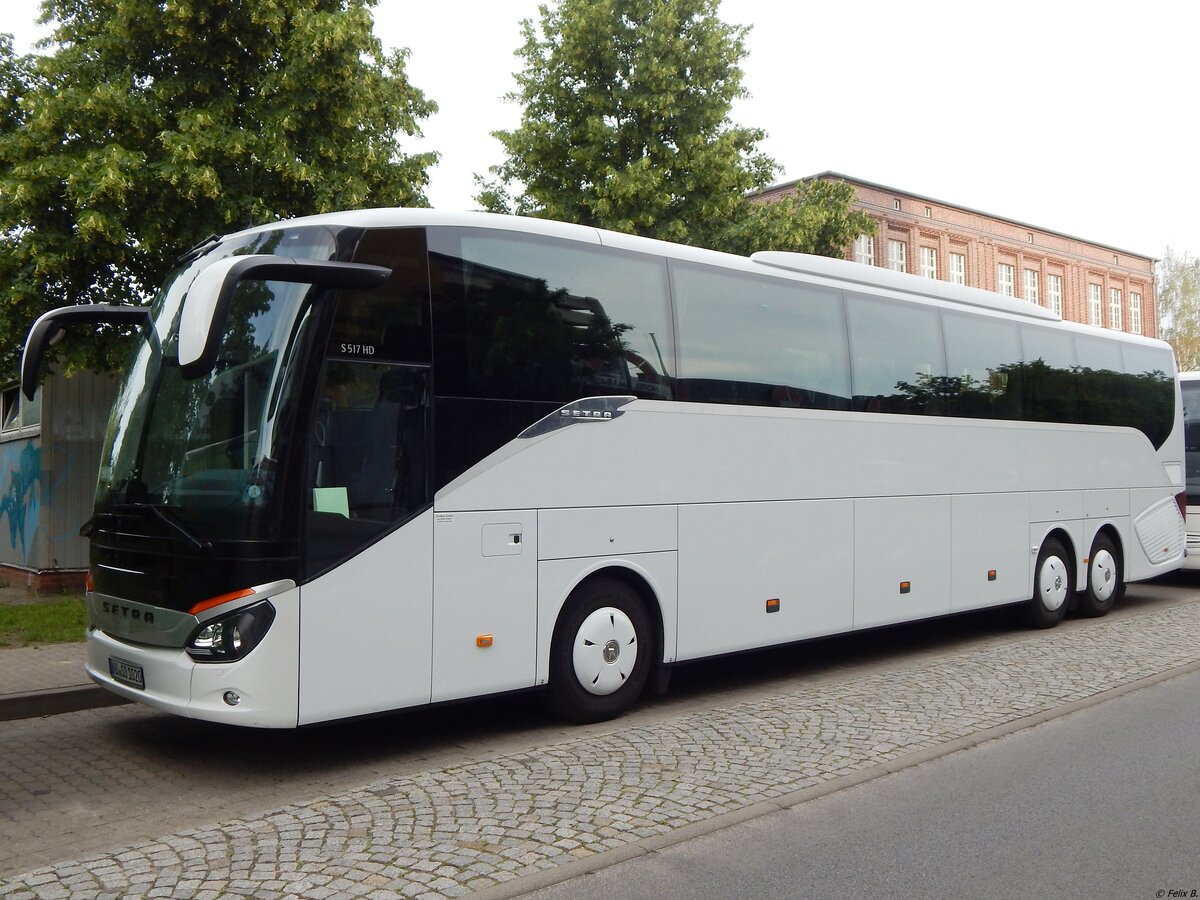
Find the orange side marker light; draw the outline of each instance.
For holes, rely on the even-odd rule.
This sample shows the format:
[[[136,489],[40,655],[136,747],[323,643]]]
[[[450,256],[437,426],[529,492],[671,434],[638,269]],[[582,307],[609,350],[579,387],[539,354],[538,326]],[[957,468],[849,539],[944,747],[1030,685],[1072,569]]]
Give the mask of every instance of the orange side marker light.
[[[219,595],[199,602],[189,609],[190,614],[195,615],[206,610],[234,600],[253,595],[256,592],[251,588],[241,590]]]

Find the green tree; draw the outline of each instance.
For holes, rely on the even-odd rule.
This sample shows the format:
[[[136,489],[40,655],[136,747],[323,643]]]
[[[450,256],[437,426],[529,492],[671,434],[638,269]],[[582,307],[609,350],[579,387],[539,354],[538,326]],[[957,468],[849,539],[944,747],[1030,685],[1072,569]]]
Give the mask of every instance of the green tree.
[[[1174,349],[1180,370],[1189,371],[1200,369],[1200,260],[1188,253],[1179,254],[1168,247],[1164,259],[1159,263],[1160,311],[1163,338],[1170,342]]]
[[[520,126],[495,133],[508,159],[491,169],[494,179],[480,182],[479,202],[487,209],[559,219],[686,243],[713,245],[729,222],[745,213],[745,193],[768,183],[778,166],[756,148],[763,131],[731,125],[728,116],[733,100],[745,95],[740,67],[747,28],[725,24],[717,17],[718,0],[559,0],[554,6],[540,6],[540,30],[528,19],[523,22],[524,45],[516,52],[524,64],[516,79],[520,89],[506,98],[524,104]]]
[[[24,94],[28,77],[25,70],[28,63],[28,58],[19,57],[14,54],[11,36],[0,33],[0,134],[6,133],[17,127],[20,121],[20,98]]]
[[[877,231],[876,221],[866,212],[851,208],[857,196],[854,187],[846,182],[816,178],[798,183],[795,194],[770,202],[748,203],[743,215],[730,223],[720,235],[715,248],[745,256],[758,250],[782,250],[807,253],[837,258],[843,257],[845,249],[861,234],[875,235]]]
[[[491,211],[541,216],[745,254],[761,249],[790,250],[840,257],[858,233],[875,233],[873,219],[850,208],[855,196],[850,185],[821,181],[803,182],[796,196],[772,204],[753,203],[747,195],[768,185],[780,168],[757,148],[765,132],[730,123],[732,101],[745,95],[740,64],[746,55],[744,40],[748,27],[725,24],[717,15],[719,0],[560,0],[553,6],[541,6],[539,26],[523,21],[522,69],[516,77],[520,89],[506,97],[525,106],[518,128],[494,133],[505,149],[507,160],[491,169],[492,180],[479,179],[478,203]]]
[[[405,154],[400,137],[420,135],[419,122],[437,109],[406,79],[404,50],[386,54],[374,34],[370,0],[42,0],[42,21],[55,23],[47,54],[16,58],[7,43],[0,50],[0,218],[0,362],[11,373],[25,334],[36,315],[51,307],[91,302],[144,303],[179,253],[206,236],[290,216],[368,205],[427,205],[424,190],[435,154]],[[65,365],[111,370],[119,357],[112,341],[66,341]]]

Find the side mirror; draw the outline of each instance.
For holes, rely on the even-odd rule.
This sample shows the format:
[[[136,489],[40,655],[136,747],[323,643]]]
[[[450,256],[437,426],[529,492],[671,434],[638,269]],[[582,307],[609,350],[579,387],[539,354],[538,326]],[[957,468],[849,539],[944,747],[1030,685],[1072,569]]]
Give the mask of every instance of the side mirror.
[[[27,400],[31,400],[36,390],[47,347],[54,343],[67,327],[78,324],[111,324],[152,325],[152,318],[149,308],[100,304],[83,304],[74,306],[58,308],[45,313],[36,320],[26,339],[21,360],[21,391]]]
[[[200,377],[211,371],[215,363],[231,303],[238,284],[242,280],[278,281],[341,288],[369,288],[380,284],[392,274],[390,269],[374,265],[302,259],[269,255],[230,256],[212,263],[197,275],[187,293],[180,321],[179,362],[182,375],[189,379]]]

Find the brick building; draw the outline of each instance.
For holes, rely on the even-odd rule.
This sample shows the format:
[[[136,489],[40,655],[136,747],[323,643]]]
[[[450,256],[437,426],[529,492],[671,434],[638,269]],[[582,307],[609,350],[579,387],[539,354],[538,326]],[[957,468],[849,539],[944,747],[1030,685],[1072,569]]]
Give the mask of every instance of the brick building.
[[[846,252],[847,259],[969,285],[1036,302],[1061,314],[1064,319],[1150,336],[1159,337],[1158,306],[1154,275],[1154,258],[832,172],[826,172],[808,177],[845,182],[857,189],[856,207],[869,214],[880,225],[874,238],[863,236]],[[799,180],[768,188],[757,199],[768,201],[795,193]]]

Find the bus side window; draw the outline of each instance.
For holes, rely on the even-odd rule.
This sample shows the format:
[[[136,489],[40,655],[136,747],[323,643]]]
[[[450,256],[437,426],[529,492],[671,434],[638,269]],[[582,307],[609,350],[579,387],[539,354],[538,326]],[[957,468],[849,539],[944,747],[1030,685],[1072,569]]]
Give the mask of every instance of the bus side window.
[[[846,299],[847,316],[852,362],[855,410],[942,416],[945,412],[947,393],[957,392],[958,380],[947,378],[940,324],[936,308],[878,300],[858,295],[848,295]]]
[[[330,359],[326,365],[310,447],[311,498],[308,510],[306,561],[308,572],[321,571],[426,507],[430,500],[427,443],[428,395],[428,368]]]
[[[1078,377],[1074,343],[1070,334],[1053,328],[1033,325],[1022,325],[1020,329],[1023,349],[1022,380],[1024,419],[1032,421],[1055,421],[1075,423],[1081,421],[1079,416]]]
[[[730,403],[798,408],[849,409],[850,375],[840,291],[789,280],[751,276],[685,263],[672,262],[671,269],[679,316],[681,372],[681,398],[695,402]]]
[[[947,398],[949,415],[960,417],[1018,419],[1022,417],[1021,346],[1018,328],[1015,323],[982,316],[946,311],[941,315],[946,339],[949,377],[958,379],[957,390],[950,392]]]

